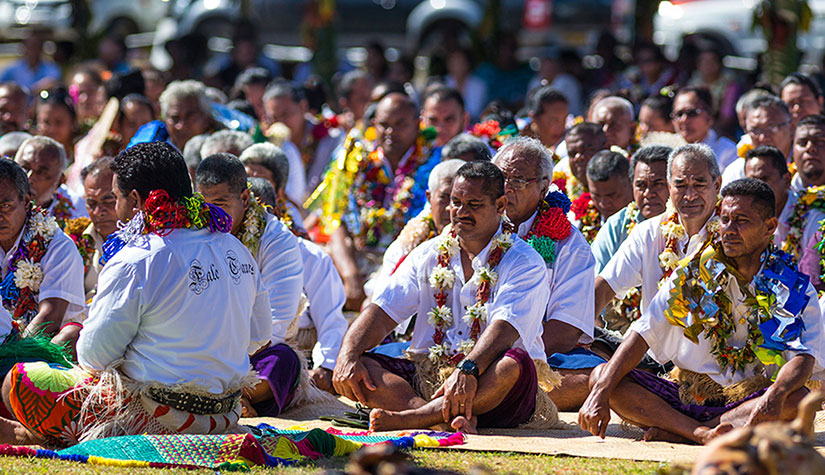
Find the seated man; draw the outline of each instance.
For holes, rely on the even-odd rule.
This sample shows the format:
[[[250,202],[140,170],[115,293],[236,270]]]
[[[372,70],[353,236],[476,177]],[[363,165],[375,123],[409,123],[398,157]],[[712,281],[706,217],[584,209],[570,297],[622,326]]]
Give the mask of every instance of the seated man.
[[[660,281],[670,276],[680,260],[697,252],[712,236],[718,227],[718,218],[715,211],[721,182],[721,175],[716,158],[711,149],[704,144],[688,144],[673,150],[668,157],[668,180],[670,204],[664,213],[636,225],[633,231],[623,243],[595,280],[595,318],[599,316],[609,301],[617,295],[622,296],[632,289],[641,286],[640,309],[643,314],[658,289]]]
[[[588,344],[593,341],[594,322],[590,315],[593,291],[594,258],[582,234],[573,228],[565,215],[570,201],[559,191],[548,193],[553,164],[547,149],[537,139],[519,138],[504,145],[495,156],[494,163],[504,172],[507,201],[507,215],[518,231],[518,235],[532,246],[543,257],[546,270],[545,285],[551,296],[542,312],[543,322],[542,340],[546,356],[576,351],[578,344]],[[586,397],[589,368],[556,366],[562,377],[561,386],[548,394],[560,410],[575,410]]]
[[[634,106],[629,100],[616,96],[609,96],[602,99],[592,107],[592,120],[601,127],[606,137],[606,143],[605,148],[617,147],[632,155],[638,146],[635,135],[636,127]]]
[[[628,160],[625,156],[619,153],[607,150],[602,150],[594,155],[587,165],[587,179],[589,192],[583,194],[577,199],[572,202],[572,210],[575,219],[574,224],[582,232],[589,244],[594,240],[604,221],[628,204],[632,199],[632,189],[628,172],[629,167]]]
[[[633,188],[633,202],[608,218],[602,226],[592,244],[591,248],[596,260],[596,273],[600,272],[626,239],[631,231],[637,224],[664,212],[668,198],[667,171],[667,158],[672,149],[668,147],[652,145],[643,147],[636,152],[631,159],[630,170]],[[622,300],[614,299],[602,316],[608,329],[624,333],[630,323],[639,317],[638,301],[641,289],[632,288]]]
[[[573,126],[567,132],[565,138],[567,153],[555,166],[553,180],[567,195],[571,201],[575,201],[584,193],[588,191],[586,173],[588,163],[595,154],[605,148],[606,140],[604,133],[598,124],[584,122]]]
[[[736,160],[723,171],[723,184],[727,184],[733,180],[746,177],[745,167],[748,151],[765,146],[776,147],[783,157],[789,157],[792,149],[793,135],[793,130],[791,126],[791,113],[785,103],[778,97],[771,95],[766,95],[754,99],[748,102],[745,114],[745,129],[747,138],[749,145],[736,148],[741,160]]]
[[[790,421],[795,417],[798,404],[807,391],[805,385],[810,378],[822,379],[825,360],[825,340],[822,316],[813,287],[797,270],[790,257],[771,246],[771,240],[777,224],[774,198],[769,187],[761,181],[746,178],[732,182],[722,190],[720,239],[704,248],[667,280],[640,319],[632,324],[628,336],[608,363],[595,369],[591,378],[592,390],[579,413],[579,423],[583,429],[604,437],[612,409],[625,420],[646,430],[645,440],[689,441],[702,444],[735,427],[749,426],[768,421]],[[676,367],[669,380],[633,369],[648,349],[659,362],[672,361]],[[772,302],[765,307],[756,301]]]
[[[247,133],[235,130],[224,129],[216,132],[206,137],[200,147],[200,153],[201,159],[220,153],[229,153],[237,157],[241,155],[243,151],[254,144],[253,138]]]
[[[238,157],[242,162],[249,177],[259,177],[268,180],[276,191],[277,203],[275,207],[276,213],[284,224],[296,235],[305,235],[306,233],[300,210],[286,197],[286,186],[290,172],[289,159],[282,149],[270,143],[253,144],[245,150]]]
[[[62,228],[69,219],[86,215],[85,205],[81,197],[73,198],[66,186],[62,184],[63,175],[67,165],[67,158],[63,146],[51,138],[43,136],[35,136],[22,143],[15,156],[15,161],[28,173],[32,196],[36,205],[46,210],[48,214],[55,217]]]
[[[789,229],[787,222],[797,201],[791,196],[790,183],[791,177],[784,154],[777,148],[769,145],[761,145],[750,150],[743,161],[745,177],[758,179],[766,183],[774,193],[778,222],[777,229],[774,235],[774,241],[778,246],[786,240]],[[825,219],[825,215],[816,215],[818,210],[811,210],[812,221],[817,222]],[[815,230],[816,226],[811,228]]]
[[[351,326],[345,337],[335,370],[333,384],[340,394],[374,408],[370,414],[370,429],[377,430],[424,428],[447,424],[454,430],[473,432],[476,427],[514,427],[529,420],[536,409],[538,380],[532,358],[543,362],[544,354],[540,338],[542,310],[548,298],[543,262],[539,255],[520,239],[515,239],[502,224],[501,217],[505,210],[504,177],[497,167],[488,162],[468,162],[458,170],[452,189],[450,215],[452,224],[440,236],[417,247],[395,272],[387,285]],[[407,360],[366,352],[380,343],[395,325],[418,312]]]
[[[99,277],[98,290],[77,345],[78,366],[71,369],[39,363],[15,364],[3,386],[3,399],[16,419],[31,432],[26,443],[44,443],[60,446],[71,445],[82,439],[131,434],[210,434],[237,431],[241,391],[250,381],[249,355],[269,342],[272,326],[267,296],[254,258],[238,240],[227,234],[231,218],[193,193],[183,158],[173,146],[164,142],[140,143],[118,154],[112,166],[118,218],[130,222],[104,245],[106,264]],[[1,420],[6,427],[20,428],[16,422]]]
[[[206,201],[221,207],[232,219],[231,231],[249,250],[257,261],[264,287],[269,293],[272,326],[271,331],[271,346],[252,357],[250,362],[261,378],[255,390],[246,392],[243,400],[245,412],[248,416],[278,416],[291,401],[299,380],[301,365],[297,354],[286,344],[289,326],[298,313],[304,270],[298,240],[278,219],[266,212],[250,193],[247,184],[247,175],[242,163],[233,155],[224,153],[207,157],[199,164],[196,176],[196,190],[204,196]]]
[[[23,335],[32,335],[41,332],[51,337],[59,331],[65,322],[69,322],[84,309],[85,301],[83,287],[83,262],[72,240],[60,230],[55,219],[45,211],[30,202],[31,194],[25,171],[15,163],[3,158],[0,162],[0,206],[5,226],[0,227],[0,256],[2,281],[0,288],[3,305],[11,314]]]

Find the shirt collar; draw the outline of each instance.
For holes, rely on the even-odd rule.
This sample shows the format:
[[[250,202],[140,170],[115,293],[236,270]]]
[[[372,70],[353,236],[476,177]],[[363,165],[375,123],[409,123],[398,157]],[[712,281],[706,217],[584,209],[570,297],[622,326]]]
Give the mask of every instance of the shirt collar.
[[[518,226],[517,233],[519,237],[523,237],[527,235],[531,228],[536,218],[537,218],[538,210],[536,210],[529,218]]]

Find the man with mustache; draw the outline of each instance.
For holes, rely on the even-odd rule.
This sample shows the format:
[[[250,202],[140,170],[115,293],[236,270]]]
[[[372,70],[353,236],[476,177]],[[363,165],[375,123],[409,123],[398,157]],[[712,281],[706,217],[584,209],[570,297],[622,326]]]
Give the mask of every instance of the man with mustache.
[[[542,259],[530,246],[512,234],[502,219],[507,202],[503,173],[491,162],[467,162],[458,171],[451,190],[450,226],[439,236],[417,247],[395,272],[386,287],[361,314],[346,334],[333,377],[334,387],[340,394],[373,408],[370,414],[370,429],[379,430],[438,426],[473,433],[477,427],[513,427],[526,422],[535,414],[538,382],[533,359],[545,360],[540,336],[542,315],[548,296]],[[367,351],[380,343],[396,324],[418,313],[407,358],[393,358]]]
[[[769,421],[790,421],[795,417],[799,402],[808,392],[805,386],[809,379],[821,380],[825,373],[825,331],[814,288],[798,270],[788,255],[770,245],[777,224],[774,196],[769,186],[758,180],[746,178],[732,182],[722,190],[719,239],[705,246],[666,281],[609,362],[596,368],[591,377],[591,392],[579,413],[579,426],[595,435],[604,437],[612,408],[624,420],[645,429],[645,440],[687,441],[702,444],[736,427],[750,426]],[[670,361],[676,366],[668,380],[633,368],[649,349],[658,362]],[[769,308],[763,308],[758,301],[767,301]]]

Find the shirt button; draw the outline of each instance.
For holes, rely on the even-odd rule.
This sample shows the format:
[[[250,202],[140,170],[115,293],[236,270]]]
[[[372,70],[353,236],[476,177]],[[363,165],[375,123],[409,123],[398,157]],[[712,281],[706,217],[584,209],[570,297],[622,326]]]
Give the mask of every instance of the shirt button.
[[[458,331],[458,335],[462,335],[464,333],[462,331]]]

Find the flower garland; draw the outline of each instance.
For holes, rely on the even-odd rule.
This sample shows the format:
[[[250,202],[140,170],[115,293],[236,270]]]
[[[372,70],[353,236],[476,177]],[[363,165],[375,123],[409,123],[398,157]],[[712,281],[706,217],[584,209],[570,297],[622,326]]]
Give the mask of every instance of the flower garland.
[[[397,239],[399,245],[403,254],[390,273],[391,276],[405,260],[408,256],[410,252],[422,243],[436,236],[436,227],[431,213],[424,216],[413,218],[404,226]]]
[[[65,226],[67,220],[71,219],[74,213],[75,209],[74,205],[70,197],[65,194],[62,190],[58,189],[53,196],[54,204],[51,209],[51,214],[56,218],[57,222],[61,228]]]
[[[579,221],[579,228],[586,239],[588,243],[592,243],[601,227],[601,216],[598,210],[592,200],[589,192],[585,192],[572,202],[571,210],[573,211],[575,220]]]
[[[267,213],[265,209],[259,202],[257,198],[250,192],[249,204],[244,214],[242,227],[239,231],[240,235],[237,236],[253,256],[257,257],[261,238],[265,230]]]
[[[297,225],[292,215],[288,210],[286,204],[286,200],[279,200],[276,206],[275,214],[283,225],[284,224],[296,237],[312,240],[306,230]],[[267,207],[261,203],[262,206],[266,209]]]
[[[64,227],[64,231],[74,242],[82,258],[84,265],[84,276],[92,264],[92,259],[95,252],[95,242],[93,237],[85,232],[91,223],[91,219],[84,217],[79,217],[67,221]]]
[[[356,237],[362,240],[367,247],[376,247],[384,241],[390,241],[396,237],[406,222],[408,213],[412,205],[413,195],[412,190],[416,183],[414,176],[416,169],[430,158],[430,144],[429,135],[422,133],[417,140],[412,154],[403,165],[395,169],[394,178],[390,177],[391,170],[385,163],[380,149],[373,150],[361,164],[361,169],[353,184],[352,193],[357,207],[360,224],[360,232],[356,233]],[[388,207],[384,206],[387,198],[391,199]],[[386,195],[395,188],[391,197]]]
[[[500,123],[497,120],[491,119],[484,122],[474,124],[471,130],[472,135],[483,140],[494,150],[498,150],[505,141],[510,138],[519,135],[518,127],[512,123],[503,129],[500,127]]]
[[[186,228],[195,230],[202,229],[207,229],[211,232],[220,232],[227,233],[231,231],[232,218],[219,207],[204,201],[203,196],[198,193],[188,197],[184,197],[178,201],[173,201],[165,190],[153,190],[144,203],[144,210],[140,211],[126,224],[119,223],[121,227],[118,231],[109,236],[104,244],[100,264],[104,265],[118,252],[129,243],[133,242],[142,235],[151,233],[161,236],[166,236],[176,229]]]
[[[698,254],[685,266],[679,269],[674,287],[671,291],[665,315],[670,323],[684,328],[684,335],[692,341],[698,344],[698,336],[703,333],[711,343],[711,352],[722,370],[744,371],[747,366],[759,360],[765,364],[776,364],[780,366],[786,362],[780,353],[786,349],[805,347],[798,341],[804,326],[801,315],[809,300],[805,292],[809,279],[798,271],[790,255],[770,248],[762,255],[764,266],[754,280],[755,293],[737,281],[735,270],[730,268],[720,244],[714,241],[713,246]],[[737,321],[732,318],[732,302],[725,289],[729,282],[736,282],[746,298],[744,302],[748,309],[747,315]],[[729,344],[728,340],[737,332],[736,324],[747,325],[747,337],[745,343],[738,347]]]
[[[5,277],[0,284],[0,293],[3,305],[12,314],[12,318],[21,325],[21,331],[34,317],[38,311],[38,304],[37,297],[44,275],[40,262],[46,253],[53,238],[60,230],[57,220],[46,211],[36,206],[32,205],[27,214],[26,224],[22,232],[22,238],[15,253],[11,257]]]
[[[436,246],[438,252],[437,263],[429,277],[429,284],[434,289],[436,306],[427,313],[428,321],[434,328],[433,341],[436,345],[429,347],[429,359],[435,363],[442,361],[454,366],[469,354],[487,322],[487,311],[486,307],[492,288],[497,282],[496,268],[507,251],[513,244],[512,234],[506,229],[493,237],[486,265],[477,269],[470,282],[478,285],[475,304],[466,307],[462,319],[470,328],[469,339],[460,342],[454,350],[446,339],[445,328],[453,326],[454,321],[451,308],[447,302],[448,291],[453,287],[456,277],[450,266],[451,259],[460,253],[460,246],[455,233],[449,224],[442,233]]]
[[[641,211],[637,206],[635,201],[631,201],[631,203],[627,206],[627,210],[625,216],[625,229],[628,236],[632,230],[640,221]]]
[[[802,242],[806,220],[809,211],[813,209],[825,212],[825,185],[808,188],[800,193],[787,222],[789,229],[786,239],[780,246],[781,250],[794,256],[797,260],[801,257],[803,245],[808,244]]]
[[[537,215],[528,233],[524,236],[524,240],[540,254],[548,267],[553,265],[556,259],[557,243],[571,235],[572,225],[566,215],[572,205],[566,195],[559,191],[552,191],[539,205]]]
[[[659,282],[660,286],[673,272],[678,267],[680,259],[677,253],[677,250],[680,242],[688,237],[687,233],[684,227],[681,223],[677,212],[671,202],[668,200],[665,213],[666,217],[660,224],[660,230],[665,242],[665,249],[658,255],[659,264],[663,271],[663,275]],[[714,214],[707,222],[706,227],[709,239],[715,240],[715,235],[718,233],[720,220],[718,216],[721,200],[718,200]]]

